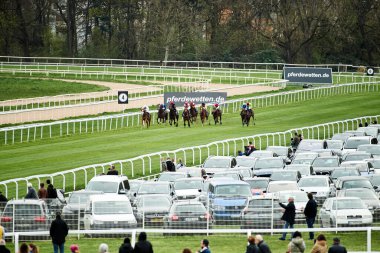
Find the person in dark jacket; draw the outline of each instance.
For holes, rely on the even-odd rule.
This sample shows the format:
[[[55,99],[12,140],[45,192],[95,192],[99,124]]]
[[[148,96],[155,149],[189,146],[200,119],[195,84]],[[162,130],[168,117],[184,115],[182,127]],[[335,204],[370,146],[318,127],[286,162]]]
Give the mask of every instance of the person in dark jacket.
[[[281,207],[285,209],[284,213],[281,219],[285,221],[284,228],[285,229],[290,228],[288,227],[292,228],[294,227],[295,219],[295,215],[296,211],[295,210],[294,199],[293,197],[289,197],[288,200],[288,205],[285,205],[281,203],[279,203]],[[283,236],[278,239],[282,240],[285,240],[286,238],[286,233],[285,231],[282,235]]]
[[[7,201],[8,203],[8,199],[4,196],[2,192],[0,192],[0,203],[1,201],[4,205]]]
[[[133,248],[130,241],[130,238],[126,237],[124,240],[124,243],[120,246],[119,251],[119,253],[133,253]]]
[[[33,187],[31,183],[29,183],[27,184],[28,190],[28,191],[25,197],[25,199],[38,199],[38,196],[36,191]]]
[[[61,215],[59,211],[56,214],[56,219],[52,221],[50,228],[50,237],[51,235],[54,251],[54,253],[58,253],[58,248],[60,252],[61,253],[65,252],[64,251],[64,247],[65,239],[68,234],[68,227],[65,221],[61,219]]]
[[[153,253],[153,249],[152,244],[148,241],[147,240],[147,236],[145,232],[142,232],[139,234],[138,241],[135,245],[133,252],[136,253]]]
[[[115,169],[115,165],[112,165],[109,169],[107,173],[107,175],[118,175],[118,171]]]
[[[246,253],[259,253],[259,249],[255,243],[255,237],[253,236],[249,236],[248,239],[248,243],[249,243],[246,250]]]
[[[260,235],[256,235],[255,237],[255,241],[257,246],[259,250],[259,253],[271,253],[271,251],[269,247],[264,241],[262,236]]]
[[[48,186],[47,187],[47,198],[50,199],[55,199],[57,198],[57,194],[56,190],[53,185],[52,183],[51,185],[51,181],[48,179],[46,182]]]
[[[174,172],[176,171],[175,166],[171,159],[168,157],[166,161],[166,165],[167,171]]]
[[[203,239],[201,242],[201,249],[195,253],[211,253],[210,249],[209,248],[209,241],[207,239]]]
[[[329,248],[328,253],[347,253],[347,251],[345,247],[340,245],[340,239],[338,238],[334,238],[333,241],[333,245]]]
[[[10,253],[10,250],[5,246],[6,244],[5,240],[1,239],[0,240],[0,253]]]
[[[308,193],[308,199],[309,199],[306,205],[304,210],[304,214],[306,218],[307,227],[309,228],[313,228],[313,224],[314,224],[317,213],[317,204],[315,200],[313,199],[313,195],[312,193]],[[309,239],[312,240],[314,239],[314,232],[309,232]]]

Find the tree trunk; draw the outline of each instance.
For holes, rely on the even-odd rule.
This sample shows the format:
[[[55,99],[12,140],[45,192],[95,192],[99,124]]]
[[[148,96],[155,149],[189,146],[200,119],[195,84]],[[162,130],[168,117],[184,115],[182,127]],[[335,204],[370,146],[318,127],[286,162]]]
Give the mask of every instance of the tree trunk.
[[[75,57],[77,54],[77,45],[76,24],[76,0],[67,0],[67,45],[68,53],[70,57]]]
[[[18,40],[20,41],[23,51],[23,56],[28,57],[30,56],[29,41],[29,36],[26,28],[26,24],[22,9],[22,0],[16,0],[16,14],[19,20],[19,22],[20,36],[18,36]]]

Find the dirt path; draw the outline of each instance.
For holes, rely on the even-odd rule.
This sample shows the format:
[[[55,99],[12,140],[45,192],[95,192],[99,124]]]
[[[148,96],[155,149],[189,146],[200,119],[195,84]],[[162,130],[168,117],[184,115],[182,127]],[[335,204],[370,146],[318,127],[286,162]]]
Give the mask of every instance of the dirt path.
[[[139,108],[145,105],[156,105],[163,102],[163,95],[160,95],[152,97],[147,97],[130,101],[128,105],[120,105],[115,102],[107,102],[100,104],[77,106],[61,108],[54,108],[48,109],[6,114],[0,114],[0,124],[13,124],[25,122],[29,122],[49,120],[54,120],[63,119],[67,117],[73,117],[97,114],[105,112],[119,112],[126,109]],[[227,92],[228,97],[229,96],[249,94],[257,92],[270,91],[279,89],[278,87],[260,86],[243,86],[219,84],[208,84],[209,91]],[[95,81],[84,81],[82,82],[103,85],[109,85],[113,87],[112,91],[119,90],[120,87],[125,90],[142,87],[138,85],[132,85],[126,84]],[[175,85],[188,85],[188,83],[179,83]]]

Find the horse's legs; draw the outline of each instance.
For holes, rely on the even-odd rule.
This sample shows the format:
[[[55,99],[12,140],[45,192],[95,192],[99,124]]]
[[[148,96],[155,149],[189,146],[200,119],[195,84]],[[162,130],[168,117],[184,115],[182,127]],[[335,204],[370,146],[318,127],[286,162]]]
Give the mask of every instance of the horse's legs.
[[[218,123],[222,124],[222,116],[220,114],[220,122]]]

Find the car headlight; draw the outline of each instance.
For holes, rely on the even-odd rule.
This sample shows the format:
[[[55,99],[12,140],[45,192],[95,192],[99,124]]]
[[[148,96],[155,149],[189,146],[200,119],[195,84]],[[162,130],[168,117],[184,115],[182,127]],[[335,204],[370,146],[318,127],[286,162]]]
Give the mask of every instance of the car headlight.
[[[215,205],[214,204],[213,209],[216,211],[224,211],[225,210],[225,206]]]

